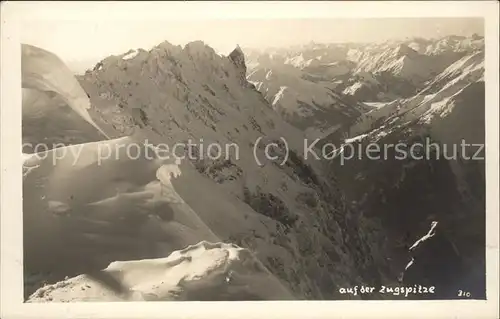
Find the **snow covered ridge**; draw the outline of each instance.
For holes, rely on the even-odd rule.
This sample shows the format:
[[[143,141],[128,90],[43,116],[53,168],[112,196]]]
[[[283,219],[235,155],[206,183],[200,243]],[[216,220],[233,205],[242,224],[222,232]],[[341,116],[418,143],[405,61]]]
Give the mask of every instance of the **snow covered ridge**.
[[[48,285],[39,289],[29,297],[28,302],[66,302],[89,301],[156,301],[209,300],[213,301],[222,300],[249,300],[292,299],[290,294],[253,255],[250,251],[232,244],[220,243],[212,243],[204,241],[174,252],[165,258],[113,262],[102,271],[102,276],[116,280],[121,288],[118,292],[103,282],[86,275],[82,275],[64,280],[52,285]]]

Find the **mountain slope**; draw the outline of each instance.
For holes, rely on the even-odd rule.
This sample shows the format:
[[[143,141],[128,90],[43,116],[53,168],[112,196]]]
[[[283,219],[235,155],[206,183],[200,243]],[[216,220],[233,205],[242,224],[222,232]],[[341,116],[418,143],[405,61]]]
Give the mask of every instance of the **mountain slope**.
[[[251,72],[247,77],[256,87],[270,103],[273,108],[288,122],[305,131],[307,136],[311,138],[321,137],[330,133],[337,127],[349,124],[361,114],[362,106],[358,105],[354,102],[343,98],[326,86],[304,79],[305,74],[301,71],[294,68],[286,66],[282,68],[264,69],[257,69]]]
[[[373,127],[380,126],[384,122],[390,122],[391,120],[408,121],[419,119],[423,121],[428,121],[436,115],[444,111],[449,100],[461,92],[467,85],[484,80],[484,53],[478,52],[464,57],[451,65],[438,75],[423,88],[421,92],[409,98],[395,100],[389,103],[379,105],[377,109],[371,111],[364,114],[357,119],[355,124],[350,127],[349,131],[352,136],[365,133]]]

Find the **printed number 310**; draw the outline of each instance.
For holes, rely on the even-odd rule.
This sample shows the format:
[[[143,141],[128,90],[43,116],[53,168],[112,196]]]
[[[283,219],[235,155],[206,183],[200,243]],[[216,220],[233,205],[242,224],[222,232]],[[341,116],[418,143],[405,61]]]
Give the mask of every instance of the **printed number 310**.
[[[458,293],[458,297],[471,297],[471,293],[466,291],[459,290]]]

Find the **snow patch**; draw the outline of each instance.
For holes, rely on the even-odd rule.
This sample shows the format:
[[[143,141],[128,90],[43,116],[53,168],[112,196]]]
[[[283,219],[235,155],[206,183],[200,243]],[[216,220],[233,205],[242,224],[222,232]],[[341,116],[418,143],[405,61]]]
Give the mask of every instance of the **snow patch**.
[[[266,80],[270,80],[272,74],[272,70],[269,70],[266,74],[265,78]]]
[[[348,95],[355,95],[356,92],[363,87],[363,84],[360,82],[355,82],[355,83],[348,87],[344,89],[342,93]]]
[[[390,103],[386,102],[362,102],[365,104],[371,107],[378,109],[385,107],[385,106]]]
[[[285,86],[281,86],[279,90],[276,94],[272,103],[273,106],[276,105],[283,96],[285,91],[288,88]]]
[[[369,135],[370,134],[362,134],[351,138],[345,139],[344,143],[345,142],[347,144],[352,143],[357,141],[361,141]]]
[[[130,50],[128,53],[123,56],[122,57],[123,60],[128,60],[132,59],[138,55],[139,53],[139,51],[137,50]]]

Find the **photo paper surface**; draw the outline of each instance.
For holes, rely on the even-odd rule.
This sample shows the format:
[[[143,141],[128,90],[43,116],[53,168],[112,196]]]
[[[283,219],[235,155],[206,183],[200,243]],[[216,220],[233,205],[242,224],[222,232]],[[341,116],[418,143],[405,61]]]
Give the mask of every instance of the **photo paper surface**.
[[[445,3],[403,3],[389,7],[387,3],[187,3],[106,3],[56,3],[46,4],[36,3],[5,4],[7,31],[2,30],[2,93],[2,129],[2,260],[2,304],[6,317],[63,317],[66,312],[85,317],[162,317],[165,311],[188,317],[197,308],[204,316],[229,317],[249,308],[241,316],[357,317],[367,313],[384,317],[435,316],[476,314],[480,318],[494,318],[498,308],[498,197],[498,140],[498,32],[497,6],[487,2],[457,2],[456,11],[426,14],[422,8],[442,8]],[[202,10],[220,7],[216,15]],[[20,304],[16,311],[8,300]],[[302,13],[291,10],[308,6]]]

